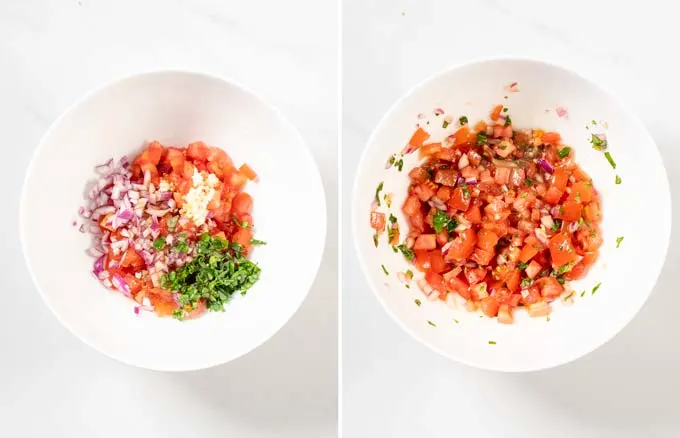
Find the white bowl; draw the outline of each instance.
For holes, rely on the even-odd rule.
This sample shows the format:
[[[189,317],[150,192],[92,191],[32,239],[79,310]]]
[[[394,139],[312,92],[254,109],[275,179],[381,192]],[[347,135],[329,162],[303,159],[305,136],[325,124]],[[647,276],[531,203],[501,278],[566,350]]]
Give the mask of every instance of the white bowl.
[[[85,96],[54,122],[35,152],[25,181],[20,212],[20,225],[24,251],[34,281],[44,300],[57,317],[72,333],[100,352],[126,363],[150,369],[176,371],[200,369],[224,363],[247,353],[274,335],[294,314],[308,293],[320,263],[326,232],[325,198],[318,169],[297,130],[275,109],[244,88],[230,81],[202,74],[170,71],[136,75],[105,86]],[[169,145],[184,145],[199,140],[223,148],[238,164],[246,162],[259,174],[259,183],[249,183],[246,189],[254,198],[255,237],[268,243],[254,250],[251,258],[262,268],[261,280],[243,297],[238,296],[225,306],[225,312],[210,312],[201,318],[181,322],[147,313],[137,316],[133,313],[134,302],[120,294],[107,291],[91,274],[93,259],[85,254],[90,238],[73,227],[79,206],[84,204],[86,185],[95,178],[94,166],[112,157],[135,154],[150,139]]]
[[[623,328],[642,307],[654,285],[664,262],[670,234],[671,202],[665,170],[654,142],[639,119],[601,88],[567,69],[537,61],[518,59],[494,59],[475,62],[453,68],[436,75],[415,88],[393,106],[374,131],[361,159],[355,184],[353,204],[353,224],[356,250],[372,289],[387,312],[413,337],[444,356],[479,368],[508,371],[529,371],[551,367],[574,360],[604,344]],[[509,326],[467,311],[463,307],[453,308],[440,301],[428,302],[415,284],[408,290],[395,276],[410,267],[402,256],[393,252],[383,235],[379,249],[374,247],[369,220],[370,206],[379,182],[384,181],[384,193],[395,193],[391,211],[397,216],[404,235],[408,226],[401,212],[408,184],[407,172],[417,161],[417,152],[408,156],[402,172],[384,169],[387,158],[402,149],[414,131],[418,113],[431,115],[434,108],[441,108],[454,116],[453,131],[458,125],[456,116],[466,114],[473,125],[479,119],[487,119],[492,106],[500,103],[507,105],[516,128],[540,128],[561,132],[564,141],[575,149],[577,162],[591,175],[602,197],[604,242],[597,262],[585,279],[572,283],[577,293],[571,306],[556,301],[550,318],[531,318],[523,311],[517,311],[514,324]],[[600,152],[594,151],[588,141],[593,128],[601,128],[606,121],[610,150],[617,165],[615,172]],[[556,116],[556,104],[568,109],[568,119]],[[509,93],[504,87],[518,81],[520,92]],[[617,236],[625,236],[620,248],[616,248]],[[591,290],[598,282],[602,285],[593,296]],[[585,129],[595,118],[599,126]],[[617,173],[623,179],[620,185],[614,184]],[[381,263],[387,268],[389,275],[383,273]],[[417,299],[423,301],[420,307],[413,302]]]

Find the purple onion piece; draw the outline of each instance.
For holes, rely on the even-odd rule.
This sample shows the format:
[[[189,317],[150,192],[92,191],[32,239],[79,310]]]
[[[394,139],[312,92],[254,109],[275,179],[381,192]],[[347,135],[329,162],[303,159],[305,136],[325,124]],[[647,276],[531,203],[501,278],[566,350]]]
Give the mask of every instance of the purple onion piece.
[[[538,162],[539,165],[547,172],[551,174],[555,173],[554,172],[554,168],[548,162],[543,159],[539,159]]]
[[[111,281],[115,288],[117,289],[125,295],[129,297],[131,296],[131,291],[129,286],[121,276],[115,273],[112,277]]]

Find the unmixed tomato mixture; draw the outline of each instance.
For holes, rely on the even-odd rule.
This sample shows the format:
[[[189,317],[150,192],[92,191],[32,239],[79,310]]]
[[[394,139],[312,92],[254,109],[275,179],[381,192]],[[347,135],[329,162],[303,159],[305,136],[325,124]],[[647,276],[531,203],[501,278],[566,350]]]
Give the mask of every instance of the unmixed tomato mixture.
[[[82,224],[79,230],[93,234],[94,244],[87,252],[96,258],[93,273],[104,286],[132,298],[140,304],[134,310],[152,310],[160,316],[172,315],[179,319],[196,316],[207,310],[223,310],[223,306],[235,292],[245,293],[259,278],[260,268],[247,259],[253,245],[265,243],[253,239],[252,197],[243,190],[248,180],[254,180],[258,177],[246,163],[238,168],[221,148],[208,146],[202,142],[191,143],[186,147],[167,147],[152,141],[131,163],[125,156],[116,164],[112,159],[96,168],[101,177],[89,192],[90,204],[78,211],[88,224]]]
[[[513,309],[524,305],[531,316],[544,316],[550,313],[549,303],[564,293],[567,281],[583,278],[597,258],[602,239],[599,226],[602,218],[599,196],[590,178],[574,161],[574,153],[569,146],[562,145],[559,133],[539,130],[515,131],[506,108],[499,104],[491,111],[489,124],[482,120],[471,129],[465,116],[460,118],[461,127],[444,143],[427,143],[430,136],[423,128],[416,129],[405,152],[418,150],[424,162],[409,171],[410,185],[402,210],[408,220],[409,230],[406,241],[399,246],[399,229],[395,216],[389,217],[373,208],[371,212],[371,225],[376,231],[376,237],[387,228],[389,244],[394,245],[424,273],[424,279],[417,283],[427,296],[446,300],[448,295],[457,294],[466,300],[469,311],[480,309],[486,315],[504,323],[513,323]],[[379,202],[380,186],[375,198]]]

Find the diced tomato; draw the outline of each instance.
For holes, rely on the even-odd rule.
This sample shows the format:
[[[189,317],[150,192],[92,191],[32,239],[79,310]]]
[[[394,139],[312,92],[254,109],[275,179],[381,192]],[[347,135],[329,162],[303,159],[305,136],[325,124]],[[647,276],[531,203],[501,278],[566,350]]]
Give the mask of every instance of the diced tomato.
[[[454,169],[438,169],[434,176],[434,183],[439,184],[446,186],[452,187],[456,185],[457,180],[458,176],[458,172]]]
[[[482,218],[480,209],[478,205],[474,204],[475,205],[471,205],[467,212],[463,215],[470,223],[474,224],[478,224],[482,222]]]
[[[453,191],[451,197],[448,202],[448,205],[452,208],[461,211],[465,211],[469,208],[471,197],[468,189],[467,193],[460,187],[456,187]]]
[[[577,203],[587,204],[591,202],[593,197],[592,183],[588,181],[582,181],[572,184],[572,190],[570,195],[570,199],[573,198]]]
[[[476,232],[471,228],[461,232],[454,240],[445,257],[448,260],[463,260],[469,257],[473,252],[476,242]]]
[[[129,267],[134,267],[136,268],[144,266],[144,261],[137,253],[133,248],[128,248],[126,252],[124,257],[121,258],[120,266],[124,268]]]
[[[495,317],[498,313],[500,305],[496,300],[494,296],[490,296],[485,298],[481,302],[481,307],[482,311],[486,316],[491,317]]]
[[[460,145],[474,142],[475,136],[470,130],[467,125],[465,125],[457,130],[454,134],[454,146],[458,146]]]
[[[583,255],[583,259],[577,264],[568,272],[564,275],[566,279],[571,280],[575,280],[582,279],[587,273],[589,269],[596,260],[598,256],[597,252],[588,252]]]
[[[471,259],[481,266],[486,266],[490,264],[493,259],[495,254],[493,250],[485,250],[478,247],[474,249]]]
[[[541,271],[543,269],[541,265],[533,259],[529,264],[525,270],[526,273],[528,277],[532,279],[536,277]]]
[[[494,179],[496,183],[502,185],[506,185],[509,183],[511,171],[509,168],[501,167],[497,167],[495,171],[495,174]]]
[[[503,109],[503,105],[499,105],[501,104],[495,106],[492,110],[490,114],[490,120],[495,121],[499,120],[501,113]]]
[[[195,142],[188,145],[186,153],[186,156],[192,159],[197,160],[207,160],[208,154],[210,151],[208,147],[203,142],[199,141],[200,142]]]
[[[422,145],[419,151],[419,155],[421,159],[437,155],[438,153],[442,151],[442,143],[431,143],[429,144]]]
[[[577,259],[578,256],[573,246],[570,235],[564,231],[553,236],[550,240],[549,249],[550,247],[550,254],[552,261],[553,268],[558,268],[572,262]]]
[[[520,253],[519,260],[523,263],[527,263],[538,253],[540,249],[537,245],[529,243],[525,243]]]
[[[542,135],[542,142],[545,144],[557,144],[560,142],[561,138],[560,134],[556,132],[547,132]]]
[[[505,280],[505,283],[508,289],[513,293],[519,291],[520,285],[520,279],[521,275],[519,270],[515,269],[508,274]]]
[[[545,202],[552,205],[556,205],[560,200],[562,196],[563,192],[561,191],[553,185],[549,188],[547,192],[543,198]]]
[[[407,216],[411,216],[419,212],[421,207],[421,203],[418,197],[414,195],[410,195],[406,200],[402,208],[402,210]]]
[[[444,186],[442,186],[437,190],[436,195],[441,201],[446,202],[450,199],[452,190],[450,187]]]
[[[436,273],[442,273],[447,269],[447,265],[442,254],[440,250],[434,250],[429,253],[430,267],[431,270]]]
[[[475,124],[474,129],[477,132],[485,132],[487,128],[488,125],[487,124],[484,120],[481,120]]]
[[[423,145],[426,140],[430,138],[430,134],[426,132],[426,131],[419,127],[414,133],[411,138],[409,142],[410,145],[415,147],[417,148]]]
[[[444,283],[443,278],[440,274],[430,271],[426,273],[425,279],[430,285],[434,289],[441,293],[446,293],[446,289]]]
[[[449,147],[447,148],[442,148],[442,149],[437,155],[437,157],[441,160],[451,161],[455,161],[457,157],[456,149]]]
[[[481,229],[477,235],[477,246],[485,250],[489,251],[493,251],[499,239],[498,235],[491,231],[486,229]]]
[[[257,175],[254,170],[247,165],[248,164],[243,164],[239,169],[240,173],[250,180],[254,182],[257,178]]]
[[[575,201],[567,200],[562,205],[558,207],[558,211],[557,218],[572,222],[578,221],[581,216],[582,205]]]
[[[487,272],[485,268],[465,268],[465,274],[466,278],[469,284],[474,284],[482,282],[486,276]]]
[[[471,295],[470,293],[468,284],[463,280],[459,277],[456,276],[447,281],[447,283],[450,289],[458,293],[459,295],[467,300],[471,299]]]
[[[431,181],[426,181],[413,188],[413,193],[417,195],[422,202],[426,202],[435,195],[437,188],[435,184]]]
[[[602,216],[601,211],[598,203],[594,202],[585,206],[583,212],[584,219],[588,221],[596,224],[602,221]]]
[[[416,183],[420,183],[425,181],[429,179],[430,177],[428,172],[425,168],[421,167],[416,167],[410,171],[408,175],[412,182]]]
[[[549,300],[552,300],[559,297],[564,291],[563,286],[558,282],[556,278],[552,277],[544,277],[537,281],[538,285],[541,289],[541,293],[543,297]]]
[[[529,305],[533,304],[542,300],[539,286],[533,285],[521,293],[522,298],[521,303],[525,305]]]
[[[498,322],[506,324],[512,324],[514,320],[513,318],[512,311],[510,306],[506,304],[504,304],[499,307],[497,318]]]
[[[421,234],[416,238],[415,243],[413,249],[416,250],[431,250],[436,248],[436,234]]]

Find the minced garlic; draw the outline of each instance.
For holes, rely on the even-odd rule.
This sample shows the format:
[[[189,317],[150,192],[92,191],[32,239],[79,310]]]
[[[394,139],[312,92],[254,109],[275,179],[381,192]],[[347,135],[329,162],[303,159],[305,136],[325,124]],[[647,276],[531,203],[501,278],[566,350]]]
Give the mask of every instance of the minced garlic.
[[[192,177],[193,186],[184,197],[184,204],[181,210],[182,215],[192,220],[198,227],[205,223],[208,212],[207,206],[215,194],[215,188],[220,180],[212,173],[205,178],[196,168]]]

